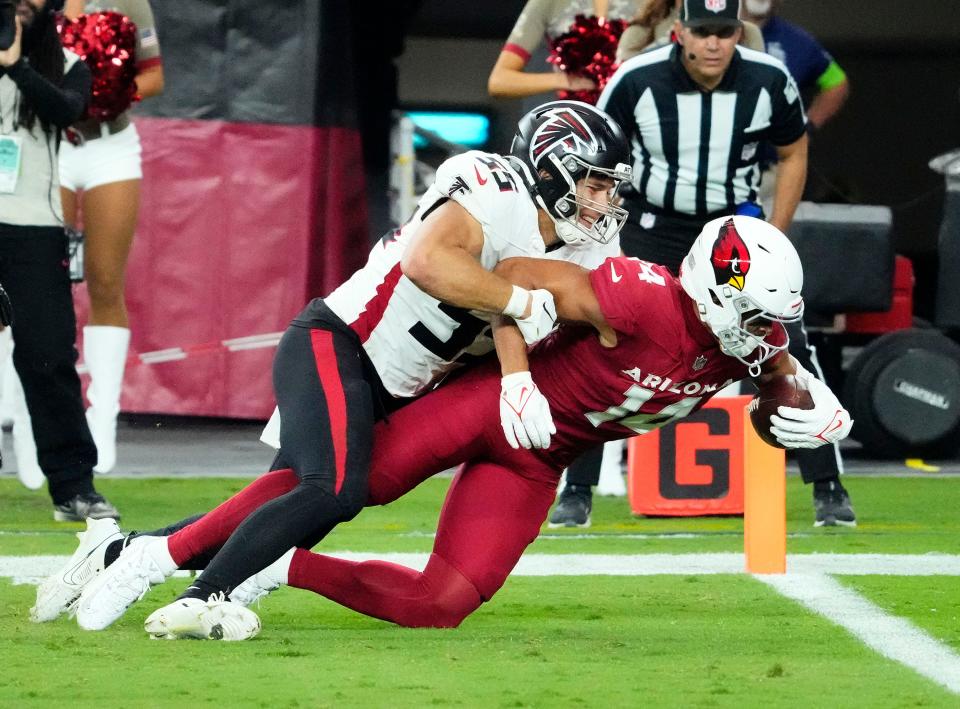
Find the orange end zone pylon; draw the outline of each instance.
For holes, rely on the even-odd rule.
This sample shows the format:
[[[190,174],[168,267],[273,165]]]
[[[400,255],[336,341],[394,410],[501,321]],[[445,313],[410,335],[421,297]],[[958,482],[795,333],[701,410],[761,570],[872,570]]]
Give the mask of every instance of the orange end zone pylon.
[[[768,445],[759,438],[749,420],[749,416],[745,414],[743,427],[744,441],[744,543],[746,572],[758,574],[786,573],[786,504],[785,451]]]

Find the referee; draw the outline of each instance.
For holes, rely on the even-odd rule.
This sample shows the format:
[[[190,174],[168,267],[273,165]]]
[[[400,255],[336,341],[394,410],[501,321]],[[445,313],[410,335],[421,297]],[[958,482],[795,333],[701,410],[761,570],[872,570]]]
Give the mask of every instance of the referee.
[[[807,122],[796,83],[783,64],[771,56],[738,46],[743,26],[739,18],[739,0],[684,0],[679,20],[675,26],[676,43],[640,54],[625,62],[606,85],[597,105],[618,121],[631,142],[635,192],[624,200],[630,216],[620,235],[625,254],[665,265],[675,273],[706,221],[733,213],[764,216],[756,200],[760,181],[759,146],[764,139],[775,146],[780,166],[770,223],[787,233],[804,188],[807,168]],[[841,464],[837,445],[798,454],[803,481],[814,484],[815,526],[856,525],[850,499],[839,480]],[[788,327],[791,354],[808,370],[823,378],[801,323]],[[568,486],[550,523],[563,523],[564,495],[585,499],[589,510],[589,487],[597,478],[578,480],[579,465],[567,471]]]
[[[741,31],[738,0],[685,0],[676,30],[677,42],[629,59],[611,79],[597,103],[619,122],[633,142],[635,196],[627,204],[631,216],[620,237],[627,254],[666,265],[675,272],[706,221],[755,204],[760,181],[759,144],[766,139],[776,146],[781,173],[770,223],[786,233],[805,185],[807,145],[806,120],[796,84],[782,63],[768,55],[737,46]]]

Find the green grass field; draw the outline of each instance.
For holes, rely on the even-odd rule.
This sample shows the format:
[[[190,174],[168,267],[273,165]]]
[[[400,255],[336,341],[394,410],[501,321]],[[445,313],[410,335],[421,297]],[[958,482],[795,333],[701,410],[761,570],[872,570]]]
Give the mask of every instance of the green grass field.
[[[454,630],[408,630],[355,614],[317,596],[285,588],[265,599],[259,611],[265,628],[257,639],[244,643],[150,641],[142,630],[142,620],[187,584],[179,577],[153,591],[114,626],[101,633],[83,632],[69,619],[36,626],[27,619],[35,588],[0,577],[0,707],[68,705],[110,707],[172,706],[369,707],[457,706],[470,707],[916,707],[960,707],[960,695],[866,646],[848,631],[745,574],[680,574],[641,576],[513,576],[496,597]],[[857,529],[812,529],[809,492],[795,477],[788,480],[788,552],[792,554],[960,554],[960,478],[848,478],[861,526]],[[692,554],[742,551],[742,521],[738,518],[632,519],[625,500],[597,498],[592,529],[545,531],[528,554]],[[887,576],[857,574],[833,577],[846,589],[922,630],[960,663],[960,578],[956,576]],[[390,508],[368,510],[329,537],[322,547],[327,551],[427,552],[447,480],[432,480]],[[124,528],[149,529],[210,507],[245,483],[239,479],[106,480],[97,484],[125,513]],[[3,479],[0,494],[5,514],[0,527],[0,557],[71,553],[79,526],[51,522],[48,498]]]

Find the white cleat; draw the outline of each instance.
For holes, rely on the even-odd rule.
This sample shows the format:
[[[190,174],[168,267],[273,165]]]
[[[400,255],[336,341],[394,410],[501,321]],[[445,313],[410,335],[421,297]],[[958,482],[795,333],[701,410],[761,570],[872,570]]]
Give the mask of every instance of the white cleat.
[[[163,563],[164,557],[170,559],[166,548],[167,538],[144,536],[133,539],[121,553],[117,560],[96,577],[83,591],[77,605],[77,622],[84,630],[101,630],[109,626],[123,615],[129,607],[142,598],[152,586],[163,582],[175,569],[170,567],[170,562]]]
[[[230,601],[249,607],[260,600],[279,587],[287,583],[288,571],[295,549],[290,549],[275,562],[253,576],[247,579],[235,588],[229,595]]]
[[[223,594],[213,595],[206,601],[194,598],[179,599],[151,614],[144,623],[144,630],[155,639],[205,639],[229,641],[241,641],[255,637],[259,633],[261,626],[259,617],[252,611],[242,605],[224,599]]]
[[[124,539],[115,519],[107,518],[100,520],[88,518],[86,531],[78,532],[79,546],[64,567],[38,585],[36,603],[30,611],[31,620],[38,623],[52,621],[64,613],[72,610],[85,587],[100,573],[104,570],[104,559],[107,547],[111,542]]]

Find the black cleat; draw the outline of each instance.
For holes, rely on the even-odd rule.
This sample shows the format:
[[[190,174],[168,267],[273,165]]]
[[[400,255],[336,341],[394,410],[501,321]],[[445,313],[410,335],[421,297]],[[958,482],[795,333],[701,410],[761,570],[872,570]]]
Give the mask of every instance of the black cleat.
[[[592,492],[589,485],[573,485],[567,484],[561,494],[558,503],[549,519],[548,526],[552,528],[565,527],[576,527],[585,528],[590,526],[591,522],[592,500]]]
[[[857,523],[848,492],[841,486],[837,485],[833,489],[821,490],[814,489],[815,527],[830,526],[842,526],[855,527]]]
[[[81,522],[88,518],[97,519],[111,518],[119,520],[120,514],[117,509],[102,496],[97,493],[81,493],[64,503],[54,505],[54,520],[62,522]]]

